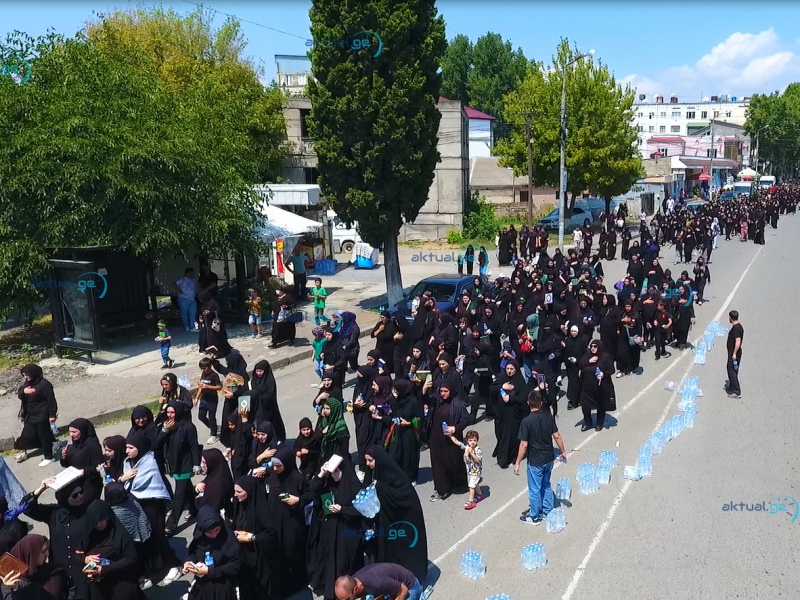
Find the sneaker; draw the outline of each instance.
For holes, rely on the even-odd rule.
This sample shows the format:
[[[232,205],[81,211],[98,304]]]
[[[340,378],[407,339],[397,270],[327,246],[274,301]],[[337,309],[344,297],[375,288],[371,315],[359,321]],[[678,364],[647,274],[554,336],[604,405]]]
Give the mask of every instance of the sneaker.
[[[433,492],[435,493],[430,496],[430,502],[435,502],[447,499],[449,496],[449,494],[442,495],[437,492]]]
[[[727,394],[728,398],[733,398],[737,399],[741,398],[741,394],[740,393],[730,392]]]
[[[615,375],[616,378],[622,378],[624,375],[625,374],[621,372],[617,372]]]
[[[164,363],[161,368],[162,370],[171,368],[169,363]]]
[[[56,462],[55,459],[44,459],[38,463],[38,467],[45,467]]]
[[[174,367],[175,363],[174,360],[170,359],[168,365],[168,366],[170,369]]]
[[[163,586],[171,584],[181,576],[181,569],[178,567],[172,567],[169,571],[165,577],[160,583],[159,585]]]
[[[543,520],[541,517],[533,518],[527,513],[519,518],[520,522],[531,525],[537,526],[541,524]]]
[[[475,502],[478,503],[479,503],[484,500],[485,500],[486,496],[483,494],[478,494],[475,498]]]
[[[151,580],[146,578],[143,578],[139,580],[139,585],[141,590],[146,590],[152,587],[153,585],[152,581]]]
[[[477,505],[477,501],[475,500],[470,500],[472,501],[467,501],[464,505],[464,509],[466,510],[470,510],[474,509]]]
[[[194,330],[190,327],[186,327],[185,330],[187,332],[191,332]]]
[[[212,435],[212,436],[207,439],[209,440],[206,440],[205,445],[212,445],[216,444],[219,440],[220,439],[216,436]]]
[[[28,458],[27,451],[22,451],[15,456],[15,459],[17,463],[21,463],[27,460]]]

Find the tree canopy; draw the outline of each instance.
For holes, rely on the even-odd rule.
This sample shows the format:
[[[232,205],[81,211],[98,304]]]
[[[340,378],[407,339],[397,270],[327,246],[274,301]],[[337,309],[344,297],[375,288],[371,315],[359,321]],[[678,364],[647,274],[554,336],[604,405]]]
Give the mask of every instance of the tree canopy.
[[[614,196],[627,192],[642,175],[640,155],[635,145],[637,134],[632,124],[634,91],[619,85],[606,66],[587,57],[567,67],[566,91],[567,119],[566,165],[568,174],[567,191],[572,197],[568,206],[572,209],[576,197],[587,190],[609,201]],[[516,175],[527,173],[527,149],[526,118],[530,118],[533,143],[533,177],[537,185],[559,188],[561,98],[564,67],[581,54],[576,48],[571,48],[567,40],[562,40],[550,66],[539,63],[530,66],[527,75],[513,92],[506,96],[503,117],[513,127],[510,136],[499,142],[495,150],[503,166],[514,168]]]
[[[510,41],[503,41],[502,35],[490,32],[479,38],[473,46],[466,36],[458,35],[449,43],[441,64],[443,80],[442,87],[442,95],[453,100],[459,100],[464,104],[498,118],[502,115],[505,95],[513,91],[526,74],[529,62],[520,48],[514,51]]]
[[[767,171],[781,178],[797,177],[800,160],[800,83],[793,83],[788,86],[782,94],[777,92],[768,95],[758,94],[752,97],[748,106],[745,129],[751,137],[754,148],[758,137],[760,172]]]
[[[307,85],[311,103],[310,132],[318,158],[321,192],[343,221],[357,222],[360,236],[374,247],[384,246],[385,268],[389,303],[394,304],[403,297],[396,238],[404,222],[414,222],[427,199],[438,160],[437,133],[441,116],[437,106],[441,83],[438,66],[446,46],[443,18],[437,15],[434,0],[399,0],[389,3],[341,3],[334,0],[315,0],[309,12],[313,39],[343,39],[364,30],[379,33],[383,44],[382,52],[376,58],[371,50],[358,50],[330,45],[314,45],[310,51],[314,79]]]
[[[112,245],[152,260],[183,253],[190,246],[201,252],[247,250],[259,247],[252,230],[262,222],[259,198],[252,193],[252,185],[279,177],[285,153],[280,91],[264,89],[253,70],[235,69],[233,52],[242,50],[234,36],[218,36],[197,30],[198,14],[182,19],[175,14],[137,12],[129,25],[122,13],[94,22],[72,39],[54,34],[35,40],[21,33],[12,34],[0,48],[0,56],[28,56],[33,74],[24,85],[4,76],[0,81],[0,199],[0,315],[27,310],[41,301],[43,292],[30,284],[46,270],[47,248]],[[189,38],[199,43],[185,60],[184,77],[167,77],[173,70],[155,68],[154,53],[162,57],[189,53]],[[148,47],[145,23],[160,22],[175,36],[162,36],[160,45]],[[215,51],[231,60],[228,75],[214,66]]]

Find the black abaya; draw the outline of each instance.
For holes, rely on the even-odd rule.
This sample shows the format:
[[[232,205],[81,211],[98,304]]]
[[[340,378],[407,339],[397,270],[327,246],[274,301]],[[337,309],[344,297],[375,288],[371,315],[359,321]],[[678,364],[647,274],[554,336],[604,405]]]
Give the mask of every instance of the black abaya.
[[[441,400],[434,414],[431,437],[429,441],[432,472],[435,491],[444,496],[463,490],[467,488],[467,475],[463,457],[463,451],[453,443],[449,436],[442,433],[445,422],[450,427],[455,427],[455,438],[463,443],[463,433],[469,422],[469,413],[466,407],[458,397],[453,397],[461,390],[450,390],[451,396],[446,400]]]

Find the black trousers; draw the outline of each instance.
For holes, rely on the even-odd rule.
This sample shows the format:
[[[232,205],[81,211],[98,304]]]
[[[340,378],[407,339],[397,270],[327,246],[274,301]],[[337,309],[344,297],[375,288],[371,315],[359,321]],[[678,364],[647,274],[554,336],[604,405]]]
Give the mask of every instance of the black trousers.
[[[301,274],[294,274],[295,288],[295,299],[297,303],[301,302],[306,299],[306,295],[305,291],[307,283],[307,273]]]
[[[359,366],[358,359],[359,359],[360,349],[355,352],[349,353],[346,355],[347,361],[350,367],[353,371],[357,370]]]
[[[737,364],[734,369],[733,359],[729,356],[727,362],[727,373],[729,384],[727,391],[730,393],[741,394],[741,390],[739,380],[739,371],[741,364],[741,352],[739,352],[737,359]]]
[[[49,420],[46,419],[39,423],[32,423],[29,421],[25,421],[22,433],[15,441],[14,448],[18,450],[31,450],[41,448],[45,459],[53,459],[53,455],[52,451],[53,447],[54,437],[51,430]]]
[[[603,402],[602,394],[600,394],[599,402],[597,402],[597,418],[596,425],[601,426],[604,424],[606,411]],[[584,422],[586,426],[590,427],[593,425],[592,418],[592,411],[585,402],[581,402],[581,406],[584,418]]]
[[[175,531],[184,508],[188,508],[192,515],[197,515],[195,492],[191,478],[187,479],[175,480],[175,488],[172,512],[166,524],[167,529]]]
[[[666,354],[666,339],[668,335],[668,331],[661,326],[653,327],[653,332],[655,340],[655,352],[656,358]]]

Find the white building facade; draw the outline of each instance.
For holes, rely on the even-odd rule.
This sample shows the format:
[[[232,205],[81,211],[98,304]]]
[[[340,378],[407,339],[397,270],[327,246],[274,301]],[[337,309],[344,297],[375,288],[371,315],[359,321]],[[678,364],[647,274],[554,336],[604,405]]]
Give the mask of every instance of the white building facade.
[[[665,97],[659,95],[650,98],[640,95],[639,100],[634,106],[635,113],[633,123],[638,132],[637,144],[643,158],[648,157],[648,140],[653,137],[676,136],[690,136],[701,132],[709,127],[712,120],[743,126],[746,120],[746,114],[750,98],[723,95],[706,97],[700,102],[690,103],[681,101],[677,96]]]

